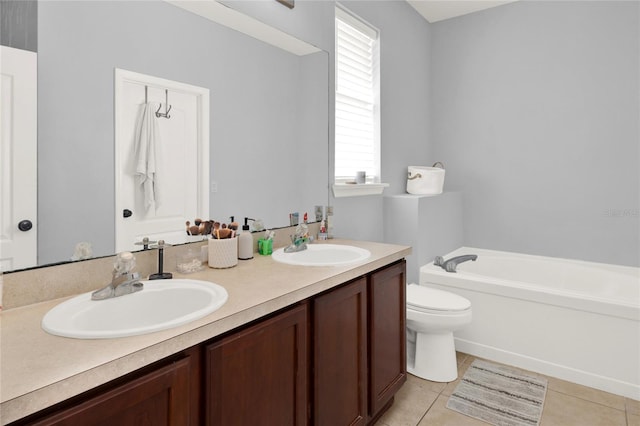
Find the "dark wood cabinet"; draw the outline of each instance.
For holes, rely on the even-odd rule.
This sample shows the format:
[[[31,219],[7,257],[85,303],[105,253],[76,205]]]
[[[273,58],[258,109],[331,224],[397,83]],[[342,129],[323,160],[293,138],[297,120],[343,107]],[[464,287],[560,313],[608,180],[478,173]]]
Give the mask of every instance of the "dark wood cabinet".
[[[369,313],[368,317],[369,343],[369,407],[371,419],[375,419],[387,405],[391,402],[394,395],[406,381],[406,283],[406,264],[404,260],[388,267],[370,274],[368,280]]]
[[[394,395],[406,380],[405,305],[405,261],[402,260],[375,271],[210,341],[197,345],[173,356],[19,421],[13,425],[129,425],[133,426],[194,425],[275,425],[279,426],[296,425],[332,426],[373,424],[392,402]]]
[[[103,426],[117,425],[122,426],[170,425],[175,426],[183,426],[189,424],[191,420],[190,369],[191,358],[187,357],[155,370],[88,399],[81,403],[45,416],[38,420],[24,423],[41,426],[47,425],[66,426],[88,425]]]
[[[402,260],[313,299],[313,401],[314,424],[319,426],[330,425],[361,425],[374,423],[392,402],[394,395],[406,381],[406,285],[406,262]]]
[[[314,425],[318,426],[351,425],[365,425],[367,420],[367,280],[362,278],[315,298],[313,302],[313,326],[314,340],[313,361],[314,373],[313,377],[314,393],[313,403]]]
[[[206,418],[206,425],[306,425],[308,421],[308,316],[307,302],[224,338],[207,346],[205,371],[207,382],[205,394]]]

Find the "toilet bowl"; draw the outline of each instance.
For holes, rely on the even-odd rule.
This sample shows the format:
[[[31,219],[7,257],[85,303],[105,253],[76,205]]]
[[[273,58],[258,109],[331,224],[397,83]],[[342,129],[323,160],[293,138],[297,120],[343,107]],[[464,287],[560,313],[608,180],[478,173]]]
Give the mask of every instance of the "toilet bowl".
[[[438,382],[450,382],[457,379],[457,365],[453,335],[453,331],[461,328],[470,323],[472,318],[471,302],[461,296],[448,292],[410,283],[407,287],[406,299],[407,307],[407,371],[412,374],[425,379]]]

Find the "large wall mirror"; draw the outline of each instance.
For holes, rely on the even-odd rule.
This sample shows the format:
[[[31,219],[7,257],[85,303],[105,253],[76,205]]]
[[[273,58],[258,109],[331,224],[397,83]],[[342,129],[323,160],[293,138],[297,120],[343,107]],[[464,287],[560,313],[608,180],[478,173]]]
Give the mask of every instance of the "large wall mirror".
[[[303,55],[293,54],[161,0],[147,1],[54,1],[38,2],[38,265],[69,260],[78,241],[92,244],[94,256],[113,255],[115,211],[114,196],[114,69],[119,68],[208,88],[210,92],[210,178],[211,184],[209,219],[224,221],[230,216],[260,218],[268,229],[289,225],[289,212],[312,213],[314,206],[328,204],[328,136],[329,54],[324,51]]]

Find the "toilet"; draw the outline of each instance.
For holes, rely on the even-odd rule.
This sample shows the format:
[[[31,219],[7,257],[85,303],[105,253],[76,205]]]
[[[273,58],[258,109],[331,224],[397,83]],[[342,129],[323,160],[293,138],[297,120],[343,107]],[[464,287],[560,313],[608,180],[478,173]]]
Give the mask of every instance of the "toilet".
[[[406,320],[407,328],[407,371],[414,375],[431,381],[442,382],[450,382],[457,379],[457,363],[454,344],[453,331],[460,329],[471,322],[472,312],[470,301],[463,297],[449,292],[414,284],[408,284],[406,294],[407,316]]]

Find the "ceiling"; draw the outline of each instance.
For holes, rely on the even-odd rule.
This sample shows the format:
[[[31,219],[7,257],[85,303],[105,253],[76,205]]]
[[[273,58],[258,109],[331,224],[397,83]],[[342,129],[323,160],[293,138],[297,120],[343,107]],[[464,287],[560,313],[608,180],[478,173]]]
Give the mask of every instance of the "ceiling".
[[[463,15],[517,1],[518,0],[407,0],[407,2],[417,10],[429,23],[433,23],[439,21]]]

